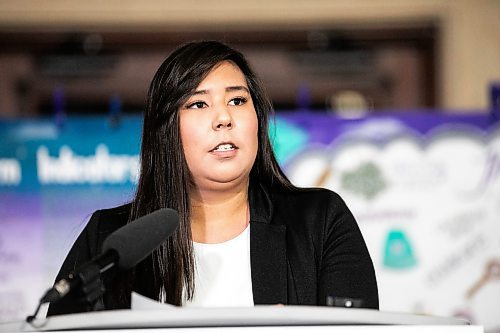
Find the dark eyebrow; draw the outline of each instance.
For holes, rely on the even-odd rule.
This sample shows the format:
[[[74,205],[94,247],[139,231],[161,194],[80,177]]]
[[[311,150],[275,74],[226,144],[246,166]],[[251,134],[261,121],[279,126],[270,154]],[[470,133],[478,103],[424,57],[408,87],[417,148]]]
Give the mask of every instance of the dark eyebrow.
[[[204,95],[208,94],[208,90],[197,90],[199,91],[195,91],[192,95],[192,96],[197,95]]]
[[[248,88],[244,86],[231,86],[224,89],[228,92],[236,91],[240,91],[242,90],[248,93],[249,95],[250,93],[250,92]]]
[[[248,88],[244,86],[230,86],[225,88],[226,92],[241,91],[243,90],[249,94],[250,94],[250,92]],[[190,96],[201,95],[205,95],[209,94],[209,90],[197,90]]]

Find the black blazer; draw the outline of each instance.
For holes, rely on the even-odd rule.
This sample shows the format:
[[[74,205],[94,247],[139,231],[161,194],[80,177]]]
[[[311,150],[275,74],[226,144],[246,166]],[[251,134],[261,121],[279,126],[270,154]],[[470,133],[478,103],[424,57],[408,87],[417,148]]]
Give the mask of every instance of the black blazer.
[[[378,309],[378,293],[374,268],[366,246],[355,219],[339,195],[326,189],[310,189],[288,190],[269,188],[260,183],[249,188],[250,218],[250,244],[252,284],[254,304],[326,305],[327,296],[358,299],[362,300],[362,307]],[[127,204],[119,207],[96,211],[74,244],[63,264],[56,280],[65,277],[73,270],[99,254],[104,240],[108,235],[126,223],[129,215],[131,205]],[[54,304],[49,307],[48,315],[86,311],[83,307],[72,304],[70,300]],[[106,309],[111,309],[123,307],[113,303],[113,297],[105,294],[104,301]]]

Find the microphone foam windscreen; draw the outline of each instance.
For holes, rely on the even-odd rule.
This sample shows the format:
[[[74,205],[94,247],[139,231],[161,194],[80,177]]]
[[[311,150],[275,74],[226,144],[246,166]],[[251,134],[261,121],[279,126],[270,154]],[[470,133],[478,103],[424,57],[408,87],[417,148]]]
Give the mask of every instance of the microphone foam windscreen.
[[[139,218],[118,229],[107,237],[104,242],[102,252],[109,250],[115,250],[118,254],[119,260],[117,264],[119,268],[125,270],[133,267],[144,259],[163,243],[176,229],[179,224],[179,219],[177,211],[167,208],[163,208]]]

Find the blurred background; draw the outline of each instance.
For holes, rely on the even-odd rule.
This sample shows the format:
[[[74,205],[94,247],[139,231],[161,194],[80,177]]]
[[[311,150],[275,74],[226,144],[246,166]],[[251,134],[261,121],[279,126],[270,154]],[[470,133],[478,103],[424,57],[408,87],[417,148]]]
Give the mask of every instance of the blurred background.
[[[0,114],[5,117],[36,116],[52,112],[52,95],[54,90],[64,85],[67,113],[98,113],[107,111],[109,96],[116,94],[120,96],[124,111],[140,112],[151,77],[165,56],[176,46],[185,41],[200,39],[218,39],[234,45],[246,53],[268,89],[277,109],[291,109],[297,107],[297,96],[306,89],[312,109],[323,111],[336,107],[333,99],[342,91],[353,90],[361,94],[372,113],[382,109],[410,110],[415,109],[440,109],[485,112],[490,103],[487,96],[489,84],[500,76],[500,24],[498,18],[500,4],[496,0],[462,1],[429,0],[363,1],[297,1],[182,1],[105,1],[0,1],[0,104]]]
[[[463,317],[485,326],[488,332],[500,331],[500,321],[496,312],[500,304],[500,92],[500,0],[370,0],[181,1],[64,1],[2,0],[0,10],[0,320],[20,319],[30,313],[42,292],[51,284],[68,250],[92,211],[126,202],[133,196],[137,173],[142,111],[150,80],[166,56],[177,46],[191,40],[217,39],[243,51],[262,80],[278,113],[271,134],[280,163],[294,183],[304,186],[324,186],[340,193],[356,216],[376,266],[382,310]]]

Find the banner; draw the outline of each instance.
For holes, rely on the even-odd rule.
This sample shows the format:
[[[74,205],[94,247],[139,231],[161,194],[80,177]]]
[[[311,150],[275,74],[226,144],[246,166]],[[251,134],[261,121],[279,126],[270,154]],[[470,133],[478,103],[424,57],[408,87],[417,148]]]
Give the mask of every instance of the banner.
[[[316,120],[313,127],[304,130],[303,124],[309,124],[306,119],[295,116],[283,121],[284,132],[299,132],[301,149],[287,149],[297,152],[286,158],[284,165],[287,174],[294,184],[307,187],[315,186],[326,187],[339,193],[347,203],[357,220],[369,248],[377,273],[381,310],[445,316],[458,316],[483,325],[487,331],[500,328],[498,313],[500,306],[500,127],[488,122],[488,118],[414,115],[409,116],[371,118],[355,121]],[[278,135],[278,142],[288,142],[286,135]]]
[[[373,259],[378,281],[381,310],[464,317],[491,330],[500,328],[500,321],[496,312],[500,304],[500,128],[490,115],[453,115],[422,113],[408,114],[391,114],[352,119],[342,119],[330,115],[307,112],[278,113],[269,132],[279,161],[292,182],[299,186],[320,186],[339,192],[358,221]],[[67,252],[93,211],[125,203],[133,197],[138,174],[141,121],[140,117],[125,117],[116,122],[104,117],[70,117],[59,127],[52,120],[0,122],[0,320],[20,319],[32,312],[40,296],[51,284]]]

